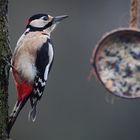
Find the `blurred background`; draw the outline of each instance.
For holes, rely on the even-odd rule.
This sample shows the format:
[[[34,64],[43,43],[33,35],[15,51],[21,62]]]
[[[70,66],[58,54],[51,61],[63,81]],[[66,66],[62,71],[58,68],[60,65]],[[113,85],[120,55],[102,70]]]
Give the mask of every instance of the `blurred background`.
[[[47,86],[42,99],[38,106],[37,118],[35,123],[28,121],[28,114],[30,107],[29,102],[25,107],[20,114],[11,132],[11,136],[13,140],[39,140],[37,139],[46,140],[140,140],[140,99],[135,99],[131,100],[115,97],[105,90],[99,81],[93,78],[89,81],[87,79],[91,67],[89,61],[92,54],[92,51],[96,44],[104,34],[120,27],[128,27],[129,16],[130,0],[55,0],[25,0],[23,1],[16,0],[12,1],[9,1],[9,27],[11,47],[13,51],[17,41],[21,34],[24,32],[27,19],[32,15],[39,13],[47,13],[53,16],[66,14],[70,17],[58,25],[57,29],[53,32],[52,37],[54,45],[55,55],[55,60],[49,77]],[[10,76],[9,99],[10,113],[16,100],[15,87],[12,79]]]

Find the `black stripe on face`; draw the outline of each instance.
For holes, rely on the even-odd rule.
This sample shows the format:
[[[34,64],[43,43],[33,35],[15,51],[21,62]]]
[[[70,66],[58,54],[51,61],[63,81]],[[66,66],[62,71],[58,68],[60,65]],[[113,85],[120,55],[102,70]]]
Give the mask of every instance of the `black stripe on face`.
[[[46,17],[48,20],[48,15],[46,14],[38,14],[34,15],[29,18],[29,22],[34,21],[32,20],[38,19],[42,17]]]
[[[53,20],[51,21],[43,27],[38,28],[40,27],[34,27],[30,25],[30,24],[26,26],[26,30],[28,27],[30,29],[29,32],[42,31],[52,26],[53,24]]]

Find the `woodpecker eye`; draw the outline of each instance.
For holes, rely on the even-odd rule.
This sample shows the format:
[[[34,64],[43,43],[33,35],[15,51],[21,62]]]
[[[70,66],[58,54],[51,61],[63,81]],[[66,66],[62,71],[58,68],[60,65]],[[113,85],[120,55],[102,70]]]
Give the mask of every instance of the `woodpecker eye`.
[[[45,16],[44,18],[43,16],[43,20],[47,21],[48,19],[49,18]]]

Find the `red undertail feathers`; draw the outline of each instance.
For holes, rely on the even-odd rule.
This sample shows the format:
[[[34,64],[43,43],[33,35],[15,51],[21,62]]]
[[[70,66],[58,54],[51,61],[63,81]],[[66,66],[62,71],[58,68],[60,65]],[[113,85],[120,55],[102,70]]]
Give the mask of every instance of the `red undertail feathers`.
[[[22,100],[26,97],[27,97],[31,94],[32,90],[32,85],[28,84],[24,81],[25,82],[20,83],[16,83],[16,86],[18,94],[18,101]]]

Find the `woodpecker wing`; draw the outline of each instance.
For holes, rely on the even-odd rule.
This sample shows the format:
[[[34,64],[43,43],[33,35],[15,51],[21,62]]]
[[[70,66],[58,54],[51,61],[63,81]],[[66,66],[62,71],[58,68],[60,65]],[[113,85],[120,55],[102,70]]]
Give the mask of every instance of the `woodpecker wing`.
[[[36,93],[39,98],[42,95],[44,88],[46,84],[47,78],[48,80],[48,75],[50,71],[52,65],[53,59],[53,51],[52,44],[50,40],[51,39],[47,39],[47,40],[37,52],[37,56],[36,59],[35,64],[37,71],[37,75],[36,75],[33,87],[33,91],[35,95]]]

